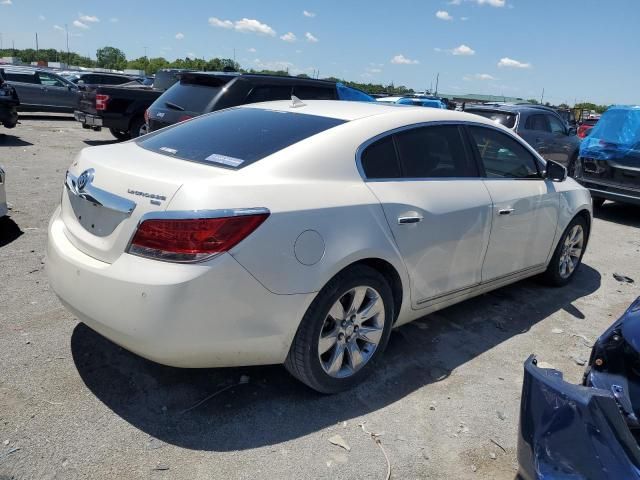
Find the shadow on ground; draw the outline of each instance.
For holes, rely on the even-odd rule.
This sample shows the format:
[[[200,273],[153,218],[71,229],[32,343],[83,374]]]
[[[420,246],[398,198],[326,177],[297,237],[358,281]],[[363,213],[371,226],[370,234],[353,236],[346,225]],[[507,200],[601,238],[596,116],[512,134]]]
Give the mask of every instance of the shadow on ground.
[[[39,120],[62,121],[75,121],[74,115],[70,114],[59,114],[53,113],[49,114],[43,113],[31,113],[19,112],[19,121],[24,120]]]
[[[23,140],[17,136],[12,135],[0,134],[0,147],[14,147],[29,146],[34,145],[27,141]]]
[[[191,449],[218,451],[242,450],[291,440],[382,408],[427,385],[447,378],[454,369],[512,337],[525,333],[534,325],[562,308],[579,319],[585,316],[571,303],[597,290],[601,280],[600,273],[584,264],[570,285],[557,289],[545,287],[529,280],[489,293],[434,314],[395,330],[381,364],[371,378],[353,390],[333,396],[320,396],[295,380],[280,366],[223,369],[179,369],[162,366],[143,359],[122,349],[80,323],[75,329],[70,342],[73,358],[81,377],[89,389],[106,405],[129,423],[161,441]],[[189,411],[185,411],[218,390],[238,382],[241,375],[249,375],[250,383],[232,387]],[[523,361],[532,352],[521,352]]]
[[[599,219],[628,226],[640,228],[640,206],[613,202],[606,202],[603,206],[594,210],[594,216]]]
[[[0,217],[0,248],[5,246],[12,242],[18,238],[24,233],[16,223],[8,216],[3,216],[5,217]]]

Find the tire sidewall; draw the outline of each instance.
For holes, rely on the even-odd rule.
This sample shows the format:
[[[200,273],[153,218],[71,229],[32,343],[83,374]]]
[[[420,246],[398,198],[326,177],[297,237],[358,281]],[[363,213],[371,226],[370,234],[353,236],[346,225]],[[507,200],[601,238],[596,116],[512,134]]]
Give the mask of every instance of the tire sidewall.
[[[582,264],[582,260],[585,253],[589,235],[589,231],[587,223],[582,216],[576,216],[565,229],[559,241],[549,266],[548,272],[553,283],[559,286],[567,285],[571,281]],[[582,250],[578,263],[573,272],[568,277],[564,278],[560,275],[559,268],[559,264],[563,246],[567,236],[571,230],[577,223],[582,226],[584,236]]]
[[[353,270],[350,275],[331,285],[320,293],[314,302],[314,308],[309,310],[314,312],[309,318],[305,318],[305,326],[310,329],[309,359],[309,367],[311,376],[323,392],[332,393],[348,389],[354,386],[368,376],[375,367],[379,357],[383,354],[389,339],[394,318],[394,312],[393,297],[391,289],[383,277],[374,270],[367,268]],[[370,360],[355,374],[346,378],[334,378],[327,374],[321,366],[318,353],[318,341],[322,327],[330,309],[336,301],[351,289],[360,286],[368,286],[374,288],[380,295],[384,303],[385,321],[382,338]]]

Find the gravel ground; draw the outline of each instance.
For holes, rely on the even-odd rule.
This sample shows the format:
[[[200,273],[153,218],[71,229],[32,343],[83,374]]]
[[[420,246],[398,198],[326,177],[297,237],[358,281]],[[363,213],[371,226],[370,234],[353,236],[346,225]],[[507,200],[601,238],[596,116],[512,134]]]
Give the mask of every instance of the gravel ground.
[[[153,479],[355,478],[384,479],[387,470],[384,453],[360,427],[379,433],[395,479],[514,479],[517,467],[515,456],[522,364],[530,352],[564,372],[568,380],[578,382],[583,369],[575,360],[588,359],[590,343],[640,294],[640,209],[609,203],[598,214],[584,264],[571,285],[561,289],[544,288],[534,281],[524,281],[426,317],[393,332],[383,367],[369,381],[352,391],[331,397],[319,396],[294,380],[279,366],[228,369],[184,370],[159,366],[127,352],[82,325],[62,307],[48,285],[43,271],[47,221],[60,197],[64,172],[81,147],[111,143],[110,133],[85,130],[65,116],[24,116],[16,129],[0,131],[0,161],[6,169],[10,216],[0,223],[0,479],[148,478]],[[637,279],[635,284],[621,284],[611,276],[615,272]],[[337,434],[351,447],[348,451],[328,441]],[[225,387],[230,388],[190,410],[192,406]]]

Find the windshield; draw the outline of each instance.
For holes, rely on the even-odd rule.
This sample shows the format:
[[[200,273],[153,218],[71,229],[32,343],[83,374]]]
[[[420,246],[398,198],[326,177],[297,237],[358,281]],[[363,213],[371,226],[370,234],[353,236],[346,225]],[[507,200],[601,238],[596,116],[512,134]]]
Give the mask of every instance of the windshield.
[[[186,160],[209,164],[222,167],[237,169],[244,167],[302,140],[343,123],[343,120],[299,113],[274,111],[254,108],[233,108],[212,113],[141,138],[137,141],[138,145],[148,150]]]
[[[211,76],[195,77],[183,78],[172,86],[158,98],[155,105],[162,109],[169,108],[177,110],[200,114],[206,112],[209,106],[221,90],[222,86],[228,82],[229,78],[219,78]]]
[[[466,109],[465,111],[469,113],[475,114],[489,119],[508,128],[514,128],[516,121],[516,114],[506,112],[486,110],[476,109]]]

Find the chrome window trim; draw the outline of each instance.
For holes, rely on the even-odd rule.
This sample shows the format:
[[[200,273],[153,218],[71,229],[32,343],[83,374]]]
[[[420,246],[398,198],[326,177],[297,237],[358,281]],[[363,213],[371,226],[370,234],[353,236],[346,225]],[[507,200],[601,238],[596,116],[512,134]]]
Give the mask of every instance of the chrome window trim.
[[[511,138],[517,142],[533,155],[535,160],[540,161],[542,166],[546,165],[546,161],[529,145],[516,135],[513,130],[507,128],[469,121],[441,120],[443,121],[430,121],[417,123],[395,128],[379,134],[363,142],[356,150],[356,166],[360,176],[364,182],[396,182],[419,181],[441,181],[464,180],[502,180],[511,181],[515,180],[522,181],[522,180],[531,181],[545,180],[541,171],[537,172],[542,176],[538,178],[492,178],[484,176],[464,177],[431,177],[421,178],[407,177],[371,179],[367,178],[363,168],[361,156],[365,149],[373,143],[388,136],[404,131],[423,127],[449,125],[468,127],[467,126],[490,128],[497,131]],[[463,141],[469,142],[466,138]]]
[[[67,171],[64,184],[69,193],[77,197],[87,201],[122,214],[128,217],[134,210],[137,204],[132,201],[96,187],[92,184],[93,178],[93,169],[89,169],[82,173],[88,175],[87,183],[80,189],[78,185],[78,178]]]

